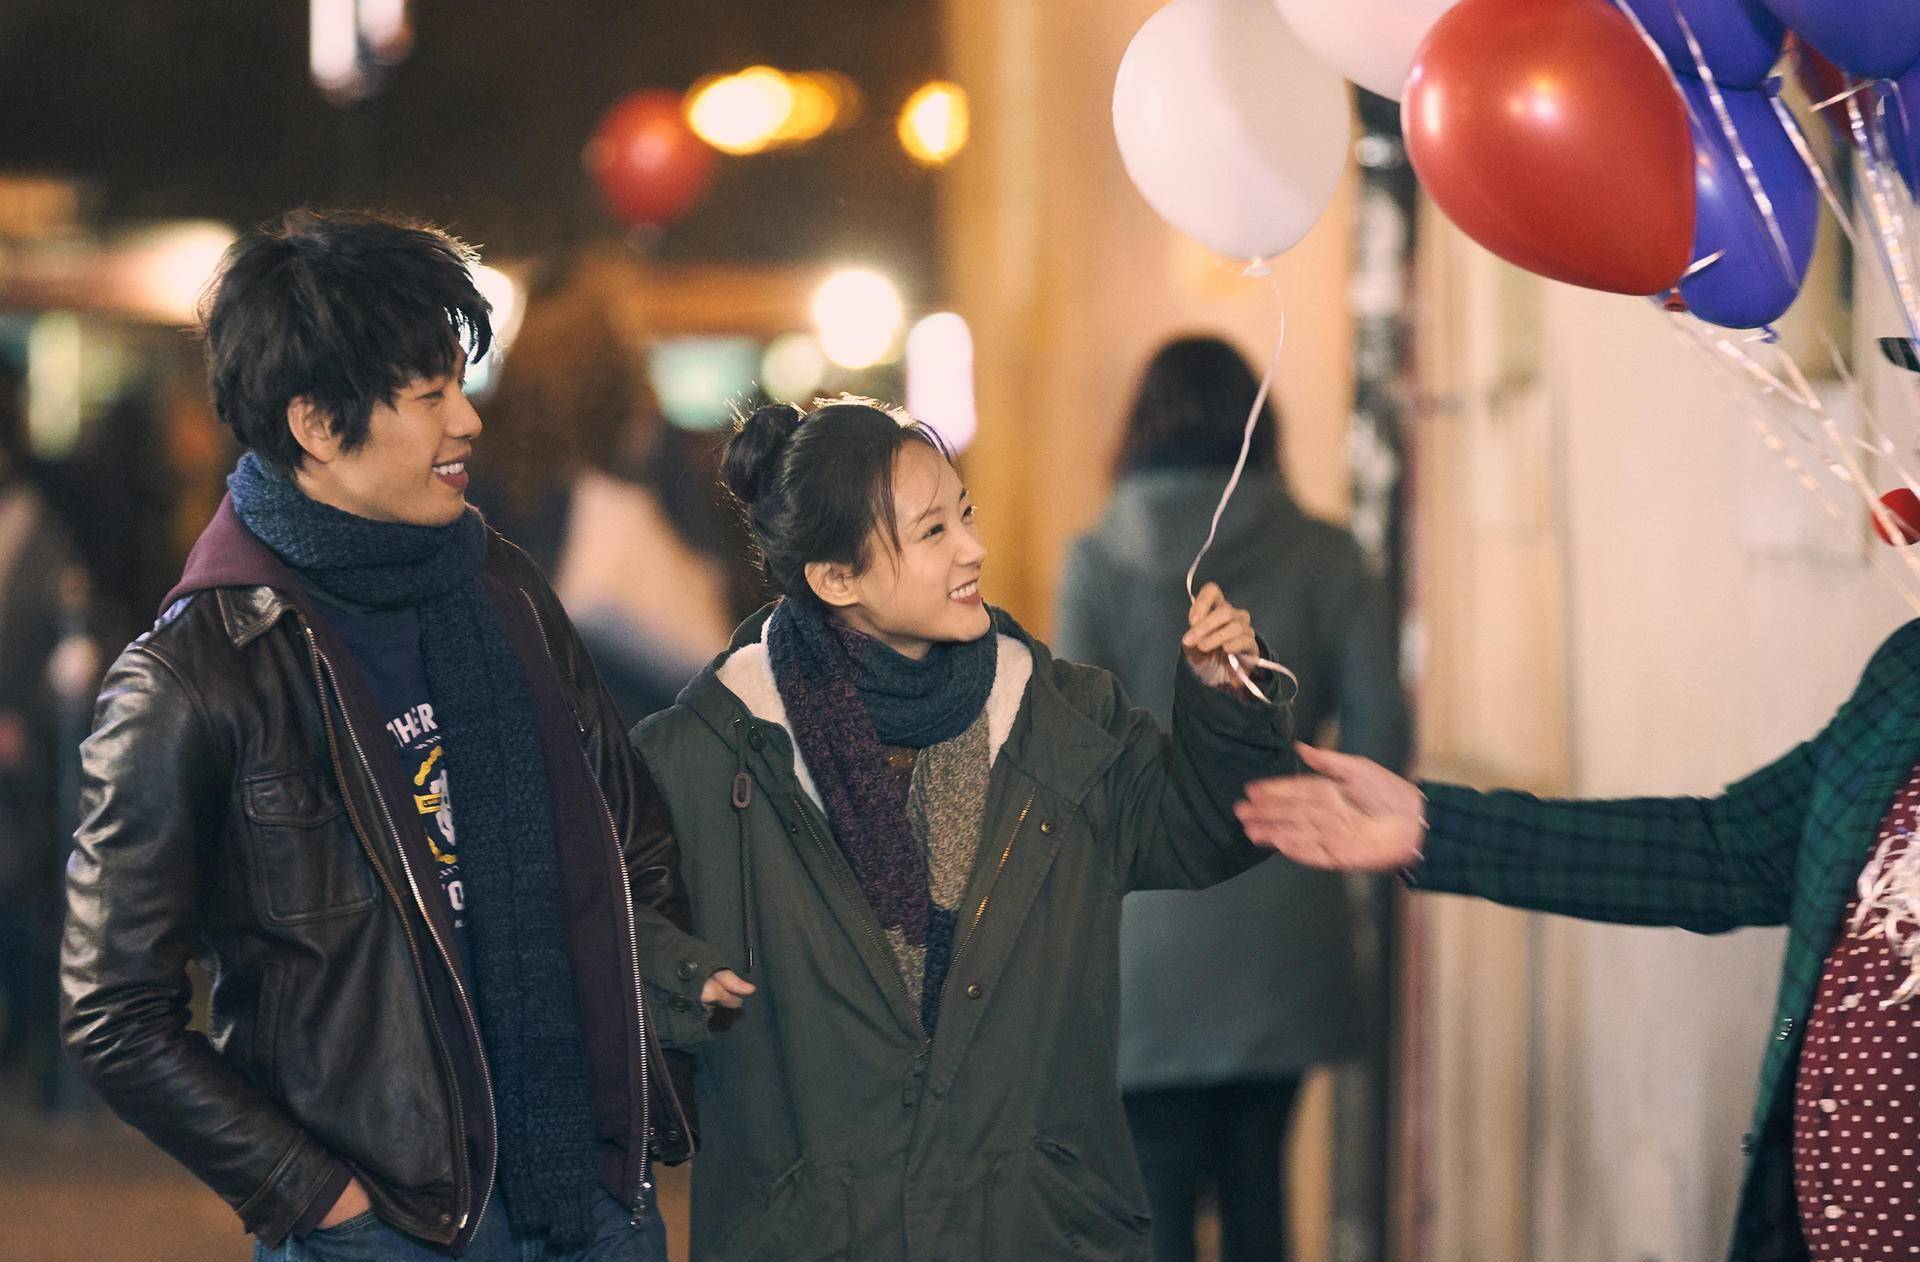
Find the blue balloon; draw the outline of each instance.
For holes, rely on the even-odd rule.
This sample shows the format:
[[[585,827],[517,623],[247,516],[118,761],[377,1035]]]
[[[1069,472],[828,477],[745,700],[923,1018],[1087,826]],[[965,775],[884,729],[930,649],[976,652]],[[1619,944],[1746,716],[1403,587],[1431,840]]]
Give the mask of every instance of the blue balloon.
[[[1624,0],[1663,51],[1677,74],[1698,77],[1699,69],[1675,12],[1683,15],[1703,53],[1707,67],[1719,85],[1750,89],[1764,82],[1781,53],[1786,27],[1757,0]]]
[[[1789,274],[1774,238],[1727,141],[1703,82],[1682,80],[1693,115],[1696,156],[1696,221],[1693,256],[1696,261],[1723,250],[1720,258],[1680,283],[1680,292],[1691,312],[1710,323],[1733,328],[1753,328],[1772,323],[1789,308],[1799,291],[1816,242],[1820,205],[1817,186],[1774,110],[1767,90],[1724,90],[1720,93],[1785,239],[1793,266]]]
[[[1896,78],[1920,61],[1920,4],[1912,0],[1763,0],[1772,12],[1839,67],[1863,78]]]

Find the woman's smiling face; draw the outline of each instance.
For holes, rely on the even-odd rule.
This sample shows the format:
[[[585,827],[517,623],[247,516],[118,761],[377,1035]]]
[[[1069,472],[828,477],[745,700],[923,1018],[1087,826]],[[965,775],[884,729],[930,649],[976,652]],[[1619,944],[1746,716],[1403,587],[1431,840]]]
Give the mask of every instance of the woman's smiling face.
[[[895,458],[892,491],[893,522],[898,543],[884,528],[876,528],[869,542],[869,562],[862,571],[845,579],[844,592],[851,602],[830,598],[848,624],[912,658],[922,658],[933,643],[974,641],[987,633],[992,625],[978,586],[987,551],[975,526],[975,510],[954,466],[931,445],[914,441],[902,447]]]

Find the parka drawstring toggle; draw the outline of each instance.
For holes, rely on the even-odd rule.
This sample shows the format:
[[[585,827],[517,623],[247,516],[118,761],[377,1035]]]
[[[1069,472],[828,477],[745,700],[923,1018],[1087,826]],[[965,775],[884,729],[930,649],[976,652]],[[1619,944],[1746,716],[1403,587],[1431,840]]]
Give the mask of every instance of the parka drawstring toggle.
[[[735,737],[736,773],[733,779],[731,801],[736,816],[741,876],[740,899],[745,971],[750,977],[754,969],[755,957],[753,943],[753,930],[750,855],[748,836],[747,812],[752,800],[752,780],[746,765],[745,719],[735,718],[733,724]]]

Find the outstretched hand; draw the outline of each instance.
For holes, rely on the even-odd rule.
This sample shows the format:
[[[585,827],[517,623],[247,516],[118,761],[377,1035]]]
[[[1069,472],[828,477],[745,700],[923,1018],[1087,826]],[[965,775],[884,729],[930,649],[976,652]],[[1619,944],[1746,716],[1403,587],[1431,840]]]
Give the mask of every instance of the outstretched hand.
[[[1250,781],[1234,810],[1248,838],[1303,865],[1331,870],[1390,871],[1410,866],[1419,859],[1426,829],[1424,797],[1414,785],[1368,759],[1297,745],[1302,760],[1317,774]]]

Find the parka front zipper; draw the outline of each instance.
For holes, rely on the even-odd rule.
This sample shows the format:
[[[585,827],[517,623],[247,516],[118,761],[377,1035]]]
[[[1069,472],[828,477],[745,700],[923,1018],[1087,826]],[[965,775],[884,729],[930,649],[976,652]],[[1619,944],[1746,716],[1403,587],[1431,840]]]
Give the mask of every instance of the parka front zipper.
[[[892,965],[888,971],[897,983],[913,1017],[915,1029],[922,1041],[922,1050],[916,1060],[923,1062],[931,1051],[932,1039],[913,1003],[892,951],[884,946],[875,930],[870,906],[859,890],[848,891],[839,865],[814,825],[808,805],[798,794],[791,800],[806,826],[809,836],[833,872],[844,897],[855,906],[863,934],[871,947]],[[983,918],[997,883],[1009,860],[1015,843],[1037,797],[1037,790],[1030,790],[1028,798],[1018,815],[966,932],[952,958],[939,997],[944,1003],[946,981],[956,974],[957,966]]]
[[[437,932],[405,852],[405,848],[353,724],[332,663],[319,648],[313,630],[303,615],[296,615],[307,643],[335,774],[350,821],[390,899],[398,906],[402,900],[353,804],[339,759],[338,739],[327,704],[328,684],[367,782],[371,785],[398,854],[415,904],[445,964],[472,1035],[475,1054],[481,1071],[489,1124],[496,1127],[497,1111],[484,1045],[477,1020],[451,954]],[[489,1165],[477,1214],[471,1212],[472,1190],[467,1166],[465,1116],[457,1072],[430,997],[425,1007],[452,1093],[455,1134],[454,1170],[457,1192],[464,1191],[466,1201],[455,1232],[465,1231],[470,1218],[477,1229],[489,1205],[497,1171],[498,1145],[496,1128],[489,1150]],[[423,991],[430,993],[416,937],[403,911],[401,923]]]

